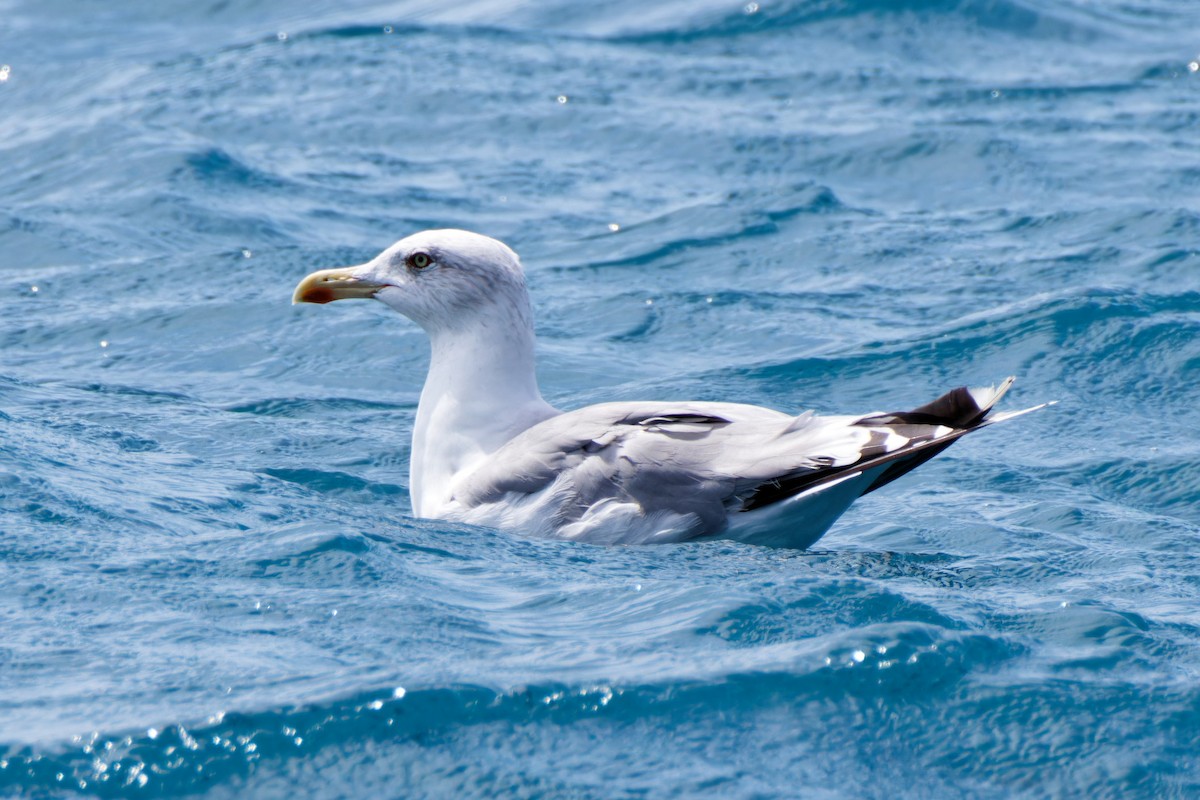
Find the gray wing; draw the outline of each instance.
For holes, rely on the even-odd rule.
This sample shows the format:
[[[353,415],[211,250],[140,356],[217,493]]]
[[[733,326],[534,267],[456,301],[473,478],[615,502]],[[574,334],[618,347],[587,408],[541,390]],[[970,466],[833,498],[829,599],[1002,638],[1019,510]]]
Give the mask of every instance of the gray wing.
[[[456,487],[455,500],[467,507],[496,502],[513,495],[533,495],[555,485],[561,491],[564,480],[569,486],[566,500],[555,510],[557,524],[570,524],[596,503],[611,499],[638,504],[646,514],[672,512],[697,518],[696,536],[724,529],[729,514],[768,505],[812,486],[811,480],[792,490],[789,480],[835,474],[864,460],[933,436],[938,425],[902,425],[867,425],[862,417],[818,417],[809,412],[795,417],[760,407],[722,403],[608,403],[563,414],[532,427],[506,444]]]

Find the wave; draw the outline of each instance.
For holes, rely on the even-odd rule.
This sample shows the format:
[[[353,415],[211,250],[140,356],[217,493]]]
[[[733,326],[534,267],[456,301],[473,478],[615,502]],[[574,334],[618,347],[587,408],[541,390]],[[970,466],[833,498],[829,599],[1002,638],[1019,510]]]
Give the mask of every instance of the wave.
[[[957,20],[986,32],[1077,42],[1109,37],[1120,32],[1119,24],[1086,7],[1065,2],[1035,3],[1011,0],[903,0],[899,3],[886,0],[787,0],[770,3],[746,3],[732,12],[725,3],[700,11],[693,3],[674,17],[691,23],[664,29],[632,32],[628,30],[611,37],[622,41],[667,43],[769,32],[788,31],[833,22],[858,20],[864,16],[878,21],[892,20],[907,25],[923,19],[936,18],[940,21]],[[628,27],[636,31],[638,22],[630,19]]]
[[[589,13],[574,3],[562,0],[525,9],[498,2],[479,2],[453,11],[426,9],[422,11],[333,13],[320,22],[289,33],[290,37],[356,38],[374,36],[409,36],[441,31],[481,38],[492,36],[532,38],[589,38],[639,44],[665,44],[798,29],[868,17],[874,20],[894,20],[906,24],[922,19],[957,20],[990,33],[1081,42],[1120,35],[1124,29],[1146,23],[1145,15],[1069,2],[1035,3],[1021,0],[789,0],[768,3],[684,2],[680,0],[658,4],[652,9],[630,0],[605,5],[603,12]]]
[[[676,736],[688,736],[698,720],[715,743],[797,750],[832,764],[857,763],[871,783],[898,766],[872,760],[888,748],[906,754],[908,768],[937,783],[955,780],[939,771],[951,768],[958,777],[1021,792],[1048,787],[1097,788],[1106,797],[1113,787],[1170,787],[1187,781],[1187,766],[1163,757],[1144,763],[1142,770],[1115,764],[1090,776],[1078,770],[1100,743],[1122,742],[1131,754],[1183,755],[1179,744],[1200,733],[1200,723],[1186,711],[1200,701],[1195,686],[1150,685],[1122,680],[1079,682],[1069,677],[1032,681],[996,672],[1014,653],[1002,640],[967,634],[950,637],[918,625],[892,629],[877,638],[869,628],[858,633],[858,645],[832,648],[805,670],[730,673],[721,680],[618,685],[539,683],[505,689],[466,684],[425,687],[388,686],[306,704],[264,710],[215,713],[192,724],[172,723],[124,732],[94,732],[58,746],[0,746],[0,791],[33,794],[77,791],[109,796],[162,796],[313,779],[306,771],[323,762],[344,771],[381,758],[393,792],[420,789],[405,782],[415,766],[456,750],[455,741],[492,750],[491,763],[518,762],[526,780],[536,780],[550,765],[522,759],[525,739],[566,741],[595,737],[591,761],[579,771],[585,786],[611,770],[608,796],[623,795],[658,757],[642,738],[642,725],[670,726]],[[472,797],[496,792],[506,777],[471,758],[436,775],[438,787]],[[1029,727],[1058,733],[1052,750],[1044,738],[1030,739],[1019,733]],[[954,732],[966,724],[973,732],[969,749],[954,739]],[[831,706],[848,714],[840,725],[824,716]],[[1146,702],[1170,711],[1167,717],[1147,717]],[[1171,725],[1173,746],[1154,732],[1161,725]],[[826,727],[820,736],[805,728],[817,720]],[[970,680],[967,672],[994,677]],[[725,750],[716,763],[730,759]]]
[[[605,682],[583,685],[541,683],[500,690],[476,684],[421,688],[387,687],[314,703],[253,712],[216,713],[193,724],[172,723],[144,729],[75,736],[66,746],[0,745],[0,791],[35,793],[59,787],[111,796],[127,794],[159,796],[201,790],[214,782],[241,781],[262,769],[282,769],[290,760],[309,759],[324,749],[393,741],[418,742],[473,727],[498,724],[570,726],[596,720],[617,726],[655,717],[703,713],[706,709],[767,707],[805,697],[868,699],[951,692],[973,665],[1011,656],[1008,645],[981,635],[952,634],[927,626],[913,624],[864,630],[821,643],[825,650],[809,645],[788,649],[785,659],[803,658],[812,665],[805,671],[732,673],[719,680],[617,685]]]

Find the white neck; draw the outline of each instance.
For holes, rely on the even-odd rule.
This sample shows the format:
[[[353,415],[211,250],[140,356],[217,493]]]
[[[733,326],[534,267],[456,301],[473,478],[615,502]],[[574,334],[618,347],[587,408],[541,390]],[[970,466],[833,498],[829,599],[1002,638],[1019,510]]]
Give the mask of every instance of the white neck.
[[[513,322],[492,316],[477,318],[472,325],[456,330],[430,330],[432,349],[431,363],[417,411],[410,465],[410,491],[414,513],[419,517],[439,517],[439,509],[452,498],[454,479],[473,470],[484,458],[528,427],[560,413],[544,401],[537,386],[534,364],[534,335],[527,315]]]

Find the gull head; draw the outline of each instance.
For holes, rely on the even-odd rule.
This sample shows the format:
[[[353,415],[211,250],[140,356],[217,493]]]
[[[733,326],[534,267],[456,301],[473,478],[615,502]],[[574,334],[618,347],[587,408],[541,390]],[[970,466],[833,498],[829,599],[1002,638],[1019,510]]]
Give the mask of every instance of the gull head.
[[[400,240],[366,263],[355,266],[317,271],[304,278],[294,290],[293,303],[326,303],[341,299],[374,298],[386,304],[415,322],[432,334],[447,328],[459,328],[477,321],[487,322],[498,317],[511,317],[526,325],[530,324],[529,302],[522,268],[516,253],[503,243],[483,235],[462,230],[445,229],[423,231]]]

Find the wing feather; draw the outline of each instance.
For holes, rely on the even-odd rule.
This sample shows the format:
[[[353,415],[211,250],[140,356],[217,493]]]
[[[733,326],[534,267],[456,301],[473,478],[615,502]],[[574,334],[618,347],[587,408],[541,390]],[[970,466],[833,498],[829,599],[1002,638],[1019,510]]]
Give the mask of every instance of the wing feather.
[[[935,401],[907,412],[876,413],[857,417],[821,417],[809,412],[793,416],[761,407],[726,403],[606,403],[558,415],[526,430],[489,456],[479,467],[456,482],[452,500],[464,509],[528,507],[532,503],[559,526],[610,514],[617,508],[629,508],[646,518],[669,519],[689,537],[718,533],[728,525],[731,515],[770,506],[871,472],[875,477],[854,495],[875,490],[939,453],[964,434],[1009,416],[985,417],[1011,383],[1011,379],[992,389],[955,389]]]
[[[719,403],[609,403],[562,414],[533,427],[511,440],[455,487],[454,500],[467,507],[497,502],[513,493],[529,495],[552,489],[561,491],[565,476],[570,494],[560,510],[568,522],[596,504],[608,501],[636,504],[646,514],[661,512],[695,516],[696,534],[717,532],[725,526],[729,512],[739,510],[744,496],[763,483],[798,470],[818,470],[855,463],[873,438],[870,430],[852,427],[853,418],[821,418],[808,413],[797,417],[754,406]]]

